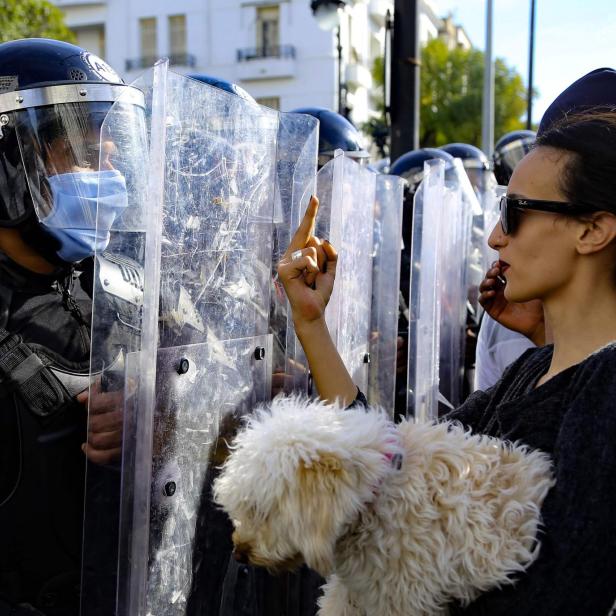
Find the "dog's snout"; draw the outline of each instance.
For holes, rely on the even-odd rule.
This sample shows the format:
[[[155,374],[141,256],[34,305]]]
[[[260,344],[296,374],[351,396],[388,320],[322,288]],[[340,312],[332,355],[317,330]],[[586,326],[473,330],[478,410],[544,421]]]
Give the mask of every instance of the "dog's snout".
[[[236,561],[242,564],[249,564],[249,557],[250,551],[247,545],[239,544],[241,545],[236,545],[233,551],[233,555]]]
[[[241,564],[247,564],[249,563],[248,554],[246,553],[234,551],[234,556],[235,560]]]

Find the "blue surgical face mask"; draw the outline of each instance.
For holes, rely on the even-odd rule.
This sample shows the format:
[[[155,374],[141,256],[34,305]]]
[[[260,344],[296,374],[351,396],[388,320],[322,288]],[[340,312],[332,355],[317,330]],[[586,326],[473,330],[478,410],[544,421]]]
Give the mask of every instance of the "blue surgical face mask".
[[[60,241],[62,247],[56,252],[63,261],[74,263],[103,250],[107,247],[110,237],[110,230],[115,219],[128,205],[125,178],[116,170],[104,170],[106,171],[68,173],[51,176],[48,179],[53,199],[53,205],[51,213],[40,221],[49,234]],[[98,208],[98,228],[97,225],[97,206]]]

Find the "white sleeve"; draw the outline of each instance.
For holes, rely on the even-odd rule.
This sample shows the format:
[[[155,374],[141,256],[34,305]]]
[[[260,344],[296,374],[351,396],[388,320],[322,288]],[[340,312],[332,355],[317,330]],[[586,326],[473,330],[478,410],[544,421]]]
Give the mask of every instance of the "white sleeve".
[[[536,346],[525,336],[508,329],[495,321],[486,314],[484,314],[477,342],[474,390],[485,390],[494,385],[501,377],[505,369],[529,348]]]

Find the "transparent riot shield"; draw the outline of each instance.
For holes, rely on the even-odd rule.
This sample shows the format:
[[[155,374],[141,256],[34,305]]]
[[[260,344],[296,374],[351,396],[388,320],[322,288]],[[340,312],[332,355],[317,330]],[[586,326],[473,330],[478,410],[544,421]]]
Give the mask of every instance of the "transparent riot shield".
[[[398,316],[398,304],[400,276],[400,257],[402,238],[402,217],[403,197],[405,181],[397,176],[377,175],[374,212],[373,235],[373,263],[370,355],[368,400],[372,405],[379,406],[392,413],[395,405],[396,356],[397,350]]]
[[[104,464],[88,463],[85,507],[81,614],[123,616],[217,614],[239,570],[230,559],[230,523],[210,500],[210,487],[240,417],[270,395],[272,341],[269,332],[272,244],[280,114],[169,71],[163,62],[137,84],[146,94],[146,106],[141,123],[127,121],[120,102],[114,105],[103,126],[109,163],[126,178],[129,206],[112,227],[107,248],[97,253],[92,334],[92,366],[103,370],[100,377],[93,376],[89,405],[90,429],[96,429],[105,418],[121,437],[121,450]]]
[[[440,289],[441,316],[440,335],[439,388],[442,403],[451,408],[456,407],[462,402],[465,361],[465,346],[469,299],[471,295],[478,296],[477,288],[481,280],[480,271],[482,257],[479,247],[475,246],[472,240],[472,226],[473,218],[481,213],[480,205],[460,160],[456,158],[452,169],[445,171],[445,188],[442,205],[444,211],[441,226],[441,247],[439,251],[441,284]]]
[[[488,244],[489,237],[496,224],[498,223],[500,216],[500,198],[507,193],[507,187],[498,185],[495,178],[486,191],[483,196],[483,222],[484,234],[482,246],[483,252],[483,275],[490,268],[492,263],[498,259],[498,252],[491,248]]]
[[[429,421],[435,419],[438,414],[440,319],[440,270],[441,228],[444,211],[442,204],[445,190],[444,181],[445,163],[439,159],[425,162],[425,177],[415,193],[413,214],[411,255],[408,364],[407,397],[407,415],[415,417],[415,421]]]
[[[469,258],[469,307],[474,325],[478,325],[483,311],[478,300],[479,292],[478,288],[485,273],[485,265],[488,258],[489,249],[487,242],[493,226],[492,219],[495,192],[497,185],[493,172],[487,169],[467,169],[467,174],[471,182],[480,207],[473,207],[473,216],[471,236],[471,243],[472,249]]]
[[[318,119],[304,114],[281,113],[278,132],[278,155],[275,200],[272,270],[272,293],[270,315],[270,329],[273,339],[273,358],[272,397],[282,392],[289,394],[298,393],[305,395],[309,393],[309,371],[303,350],[296,336],[287,298],[282,285],[277,279],[276,267],[287,248],[315,189],[318,148]],[[253,606],[252,613],[275,616],[308,614],[315,613],[320,586],[325,582],[317,574],[304,567],[295,572],[268,577],[263,571],[257,581],[260,597],[260,607]],[[235,601],[235,593],[229,593],[230,600]],[[241,574],[237,580],[242,583]]]
[[[270,330],[274,339],[272,394],[298,392],[308,394],[309,372],[303,351],[295,333],[287,299],[283,288],[276,275],[276,267],[289,244],[292,235],[297,228],[311,196],[315,191],[315,183],[318,149],[318,120],[310,115],[283,112],[280,116],[278,135],[278,153],[275,202],[275,217],[272,266],[273,270],[272,299],[270,317]]]
[[[474,187],[460,159],[455,159],[452,181],[460,192],[461,207],[470,212],[470,223],[465,220],[464,233],[467,233],[467,247],[465,251],[464,261],[466,265],[465,276],[465,282],[467,293],[469,316],[478,324],[481,308],[478,301],[479,292],[478,288],[483,278],[483,267],[485,239],[484,216],[484,199],[485,191],[489,190],[490,180],[494,175],[485,171],[481,171],[481,182],[476,182]]]
[[[125,446],[128,431],[123,426],[135,422],[139,418],[126,410],[138,406],[139,389],[138,372],[126,375],[127,356],[140,352],[142,346],[147,228],[155,218],[149,214],[148,205],[155,211],[159,204],[150,199],[150,158],[153,74],[148,74],[132,85],[144,93],[145,105],[140,111],[131,108],[121,98],[113,105],[101,128],[101,159],[108,154],[104,167],[117,170],[125,180],[128,205],[110,227],[108,245],[95,256],[91,345],[91,384],[89,394],[89,431],[93,431],[98,423],[103,423],[103,436],[114,439],[115,450],[98,462],[87,461],[82,554],[81,615],[116,614],[119,573],[119,552],[122,497],[123,467],[128,464],[130,446]],[[101,225],[100,212],[97,212],[97,227]]]
[[[375,174],[339,152],[317,174],[317,193],[320,203],[316,232],[319,237],[328,239],[339,252],[334,289],[325,313],[328,329],[346,366],[354,381],[363,392],[367,391],[368,379],[370,324],[372,289],[373,218],[376,182]]]

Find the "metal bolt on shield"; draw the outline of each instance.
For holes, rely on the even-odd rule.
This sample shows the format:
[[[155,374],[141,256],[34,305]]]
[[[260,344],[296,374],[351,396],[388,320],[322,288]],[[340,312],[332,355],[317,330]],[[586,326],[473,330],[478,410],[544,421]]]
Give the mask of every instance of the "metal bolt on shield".
[[[187,373],[190,367],[190,363],[188,359],[184,358],[182,358],[179,363],[177,370],[178,374],[182,375]]]

